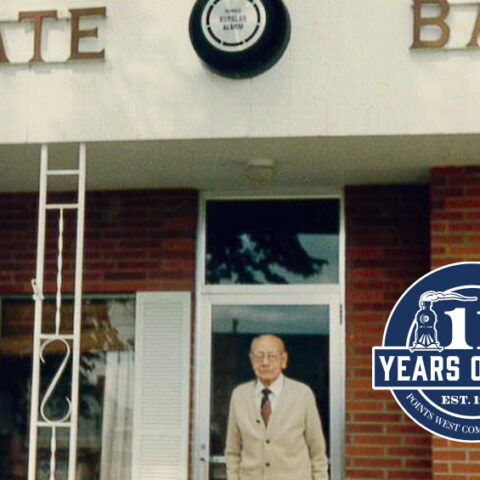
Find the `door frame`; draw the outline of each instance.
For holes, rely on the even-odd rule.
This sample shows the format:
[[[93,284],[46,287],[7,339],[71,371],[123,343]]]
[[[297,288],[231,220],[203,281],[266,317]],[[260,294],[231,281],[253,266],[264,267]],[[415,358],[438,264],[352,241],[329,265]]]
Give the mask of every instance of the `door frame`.
[[[344,319],[345,289],[345,257],[344,202],[343,193],[336,189],[310,189],[307,193],[297,192],[279,194],[275,192],[249,193],[204,193],[200,194],[197,231],[196,266],[196,292],[194,360],[194,378],[192,450],[192,480],[208,480],[209,462],[210,386],[211,362],[211,311],[213,305],[236,304],[330,305],[329,341],[330,385],[330,405],[336,408],[330,408],[330,454],[331,480],[340,480],[344,478],[345,458],[345,323]],[[241,285],[205,285],[206,229],[206,204],[208,200],[228,200],[321,199],[335,198],[340,200],[339,265],[339,284]]]

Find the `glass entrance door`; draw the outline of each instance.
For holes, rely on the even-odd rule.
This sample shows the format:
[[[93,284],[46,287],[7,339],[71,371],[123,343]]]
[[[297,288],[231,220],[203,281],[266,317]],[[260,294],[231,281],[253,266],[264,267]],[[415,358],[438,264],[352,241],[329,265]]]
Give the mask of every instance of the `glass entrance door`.
[[[290,359],[284,375],[309,385],[314,392],[322,421],[331,465],[332,480],[336,479],[339,466],[339,442],[342,410],[341,389],[341,368],[342,362],[341,349],[338,342],[340,326],[339,305],[334,296],[322,299],[317,295],[217,295],[210,295],[203,309],[210,323],[209,335],[206,331],[201,345],[206,355],[202,355],[200,390],[199,421],[202,426],[199,439],[200,457],[200,480],[224,480],[226,476],[224,452],[230,396],[235,386],[255,378],[249,360],[250,345],[253,338],[264,333],[276,334],[284,341]]]

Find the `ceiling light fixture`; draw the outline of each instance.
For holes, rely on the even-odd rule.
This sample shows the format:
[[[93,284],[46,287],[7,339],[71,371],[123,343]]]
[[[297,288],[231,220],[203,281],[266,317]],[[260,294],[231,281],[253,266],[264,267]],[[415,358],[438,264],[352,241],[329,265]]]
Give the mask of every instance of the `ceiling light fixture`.
[[[249,179],[257,183],[265,184],[272,181],[275,175],[275,159],[260,158],[262,159],[255,159],[247,161],[245,167],[245,176]]]

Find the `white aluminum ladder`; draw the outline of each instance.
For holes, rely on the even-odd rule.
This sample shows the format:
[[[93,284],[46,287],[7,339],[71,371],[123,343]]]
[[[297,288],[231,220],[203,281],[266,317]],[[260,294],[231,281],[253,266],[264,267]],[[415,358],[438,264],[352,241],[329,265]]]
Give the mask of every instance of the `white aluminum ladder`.
[[[36,275],[32,282],[35,304],[32,384],[31,397],[29,451],[28,480],[37,480],[37,443],[39,429],[49,429],[51,433],[50,442],[50,471],[49,480],[55,480],[56,468],[57,429],[69,428],[68,480],[75,480],[76,470],[80,355],[83,252],[86,163],[86,144],[80,144],[79,151],[78,169],[48,169],[48,145],[41,145],[41,160]],[[46,216],[47,210],[58,211],[57,275],[56,288],[55,333],[45,333],[42,328],[45,246]],[[64,210],[77,210],[76,236],[73,333],[62,333],[61,317],[62,289],[63,247]],[[71,394],[67,401],[69,406],[67,414],[62,419],[50,419],[45,411],[46,404],[52,395],[65,370],[71,361]],[[57,175],[74,176],[78,177],[77,203],[47,203],[48,177]],[[42,398],[40,390],[41,364],[45,361],[43,355],[46,347],[55,342],[63,344],[65,351],[63,360]]]

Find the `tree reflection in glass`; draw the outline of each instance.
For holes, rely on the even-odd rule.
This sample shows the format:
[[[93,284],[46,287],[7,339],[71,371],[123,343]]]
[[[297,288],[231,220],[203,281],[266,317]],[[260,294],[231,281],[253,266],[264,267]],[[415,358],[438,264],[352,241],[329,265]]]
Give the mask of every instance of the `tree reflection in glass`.
[[[206,280],[208,284],[273,284],[338,283],[339,233],[339,202],[336,198],[323,200],[213,201],[208,203],[207,214],[207,269]]]

